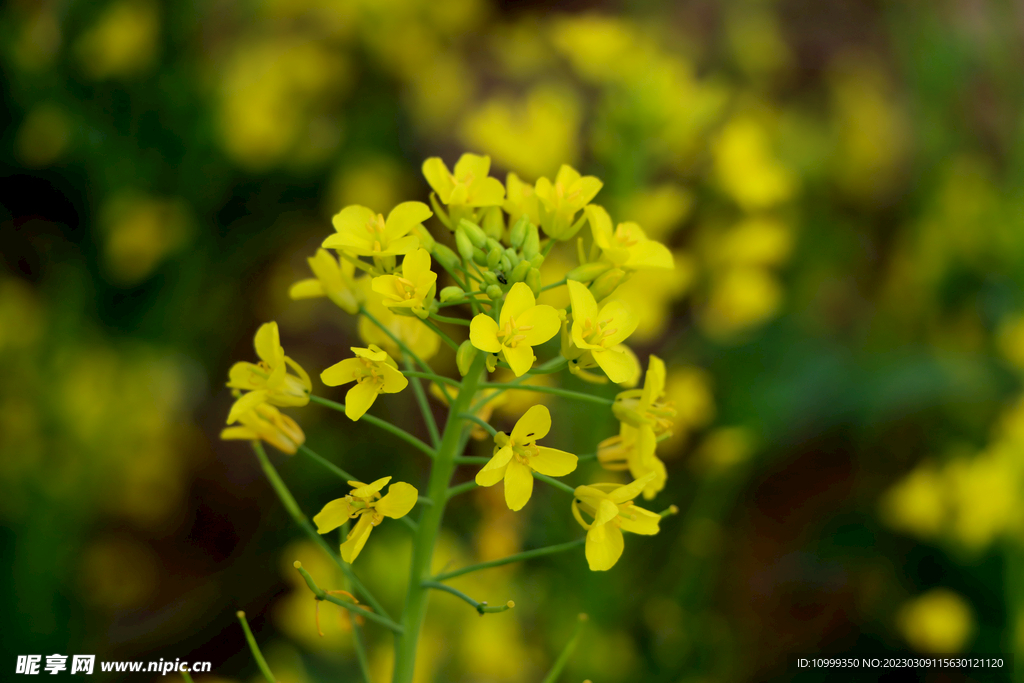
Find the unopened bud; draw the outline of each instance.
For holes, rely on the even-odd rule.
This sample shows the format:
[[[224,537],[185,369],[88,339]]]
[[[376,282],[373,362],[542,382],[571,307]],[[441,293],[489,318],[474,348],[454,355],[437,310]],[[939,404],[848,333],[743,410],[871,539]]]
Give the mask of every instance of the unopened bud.
[[[526,276],[525,281],[536,297],[539,295],[541,290],[541,278],[539,270],[531,267]]]
[[[432,250],[432,254],[437,261],[447,270],[453,271],[459,269],[460,261],[458,255],[447,246],[438,242],[434,246]]]
[[[500,299],[503,295],[503,291],[501,287],[496,284],[487,286],[485,292],[489,298],[496,301]]]
[[[527,235],[528,227],[530,222],[527,216],[523,214],[511,229],[510,232],[510,241],[513,247],[517,249],[521,248]]]
[[[485,245],[483,249],[488,252],[496,248],[500,250],[504,250],[502,244],[496,239],[492,237],[488,236]]]
[[[498,265],[503,256],[503,253],[501,249],[496,247],[490,250],[487,254],[486,264],[488,268],[495,269]]]
[[[585,263],[569,271],[566,275],[566,280],[575,280],[581,282],[590,282],[610,269],[610,264],[599,262],[591,262]]]
[[[539,236],[538,228],[530,223],[527,230],[527,234],[522,247],[523,258],[530,259],[537,255],[540,251]]]
[[[466,376],[479,350],[472,345],[471,341],[467,338],[459,347],[456,354],[456,361],[459,371],[462,376]]]
[[[487,260],[487,254],[481,249],[477,247],[473,247],[472,254],[473,254],[472,259],[474,262],[481,266],[486,266]]]
[[[509,282],[520,282],[524,281],[532,266],[529,261],[521,261],[511,272],[509,278]]]
[[[427,250],[428,252],[432,250],[436,241],[430,233],[422,224],[417,224],[413,229],[413,233],[419,240],[420,246]]]
[[[485,210],[482,220],[482,227],[485,233],[490,237],[501,240],[505,232],[505,223],[504,216],[500,207],[494,206]]]
[[[459,221],[458,229],[465,231],[475,247],[482,249],[486,246],[487,236],[479,226],[464,218]]]
[[[533,267],[539,269],[544,264],[545,258],[543,254],[538,254],[529,260]]]
[[[447,286],[440,291],[440,300],[442,303],[446,303],[450,301],[455,301],[463,299],[466,295],[463,289],[457,286]]]
[[[482,273],[484,281],[489,285],[498,285],[498,280],[496,274],[492,271],[487,270]]]
[[[596,301],[600,301],[613,293],[618,286],[624,281],[626,274],[624,271],[618,268],[613,268],[596,278],[589,288]]]
[[[457,249],[463,260],[467,262],[473,260],[473,252],[474,246],[469,236],[460,224],[460,226],[455,232]]]
[[[514,267],[511,261],[506,254],[503,253],[500,260],[500,263],[504,272],[510,272]]]

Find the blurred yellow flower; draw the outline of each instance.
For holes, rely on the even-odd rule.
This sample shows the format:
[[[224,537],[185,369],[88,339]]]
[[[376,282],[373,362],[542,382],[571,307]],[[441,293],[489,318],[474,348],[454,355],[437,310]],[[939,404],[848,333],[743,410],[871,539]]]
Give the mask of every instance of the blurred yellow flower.
[[[666,381],[666,368],[664,362],[658,357],[651,354],[643,389],[631,389],[617,394],[612,410],[617,419],[637,428],[646,427],[650,428],[655,436],[671,433],[676,412],[673,404],[666,399],[665,389]]]
[[[710,250],[709,258],[717,264],[744,266],[772,267],[782,265],[789,257],[793,244],[793,235],[788,225],[780,219],[764,216],[753,216],[745,219],[717,238]]]
[[[71,127],[68,115],[63,108],[51,103],[40,103],[31,108],[17,131],[14,143],[15,152],[20,162],[31,168],[41,168],[56,162],[67,148],[71,138]]]
[[[315,277],[294,283],[289,290],[289,297],[294,300],[309,298],[326,297],[350,314],[357,314],[359,307],[360,299],[354,276],[355,265],[347,260],[340,260],[322,248],[317,250],[316,256],[306,259]]]
[[[661,269],[670,270],[674,268],[673,256],[667,247],[656,241],[648,239],[640,226],[633,222],[619,223],[613,231],[611,218],[605,209],[599,205],[592,204],[587,206],[585,212],[592,231],[594,241],[601,250],[603,260],[626,271],[634,271],[644,269]]]
[[[712,147],[714,159],[714,172],[719,184],[740,206],[749,211],[771,207],[790,199],[796,190],[796,179],[789,169],[773,158],[767,132],[761,124],[749,117],[738,117],[726,124]]]
[[[690,213],[694,202],[693,193],[674,184],[667,183],[638,191],[625,202],[622,213],[635,219],[637,223],[644,226],[649,238],[661,240],[667,236],[685,220]]]
[[[380,491],[393,477],[387,476],[368,484],[355,481],[347,482],[354,489],[343,498],[336,499],[328,503],[313,519],[319,534],[327,533],[341,526],[351,519],[358,519],[355,525],[349,532],[347,538],[340,548],[343,559],[351,564],[358,557],[368,538],[373,527],[378,526],[386,516],[395,519],[403,517],[412,510],[418,500],[418,490],[406,482],[397,482],[389,486],[388,493],[382,497]]]
[[[917,467],[894,485],[885,493],[881,501],[881,519],[892,528],[923,538],[932,538],[938,535],[949,521],[950,512],[946,501],[945,482],[937,468],[930,464],[926,463]]]
[[[961,652],[974,630],[974,620],[970,606],[960,595],[944,588],[936,588],[907,602],[900,608],[896,618],[897,626],[909,644],[918,651],[937,654],[951,654]]]
[[[398,393],[408,385],[408,380],[397,368],[397,364],[386,352],[371,344],[369,348],[350,347],[356,357],[343,360],[321,372],[321,381],[328,386],[338,386],[353,382],[357,384],[346,393],[345,410],[346,416],[355,422],[368,410],[380,393]]]
[[[569,352],[570,370],[583,363],[578,359],[586,353],[591,354],[593,360],[605,373],[612,382],[621,383],[629,381],[639,371],[635,358],[618,347],[636,328],[638,321],[628,306],[620,301],[610,301],[599,310],[594,296],[582,283],[570,280],[567,284],[570,294],[572,314],[571,339],[573,348]]]
[[[659,532],[660,515],[634,505],[633,500],[655,475],[651,473],[627,485],[609,484],[598,484],[576,487],[572,507],[573,514],[581,526],[587,530],[585,552],[589,567],[593,571],[605,571],[615,565],[624,550],[622,531],[645,535],[655,535]],[[591,523],[585,522],[582,512],[593,518]]]
[[[370,256],[379,257],[406,254],[419,248],[419,239],[410,233],[434,213],[422,202],[407,201],[395,206],[385,220],[382,214],[376,214],[368,208],[357,205],[348,206],[333,217],[332,222],[336,232],[324,240],[322,247],[335,249],[353,256]]]
[[[782,302],[782,290],[776,278],[768,271],[762,268],[736,267],[727,269],[713,278],[709,300],[699,314],[698,320],[703,330],[711,337],[722,339],[730,337],[747,330],[767,320],[777,312]]]
[[[401,275],[389,274],[373,278],[372,289],[383,297],[383,305],[400,314],[404,308],[422,319],[426,319],[429,314],[428,308],[435,296],[437,275],[432,271],[430,254],[421,248],[407,254],[403,259]]]
[[[127,192],[115,195],[105,203],[100,212],[100,221],[103,232],[103,248],[105,264],[113,280],[124,285],[134,285],[151,274],[161,261],[185,243],[191,228],[191,219],[186,205],[181,200],[163,199]]]
[[[241,426],[225,428],[220,434],[222,440],[262,440],[289,454],[296,453],[298,446],[304,443],[305,437],[301,429],[293,419],[281,413],[277,408],[266,403],[260,403],[249,410],[236,416],[235,420],[241,423]]]
[[[500,206],[504,202],[505,189],[501,182],[489,176],[490,164],[490,157],[466,153],[461,156],[452,174],[440,157],[427,158],[422,167],[424,176],[441,201],[446,205],[475,207]]]
[[[551,426],[550,411],[544,406],[538,405],[529,409],[517,422],[509,436],[500,431],[495,438],[494,456],[477,474],[475,479],[477,484],[484,487],[492,486],[504,479],[506,503],[511,510],[518,511],[527,503],[532,494],[534,471],[549,476],[564,476],[576,469],[578,457],[567,452],[546,447],[537,446],[535,442],[548,434]]]
[[[305,406],[309,401],[311,383],[308,374],[292,359],[285,354],[280,342],[279,330],[276,321],[262,325],[257,331],[254,340],[255,349],[261,360],[258,364],[243,362],[235,363],[229,371],[228,387],[248,391],[232,407],[228,417],[228,423],[234,422],[243,413],[264,402],[279,406]],[[294,375],[288,373],[289,366],[298,374]]]
[[[597,460],[605,469],[614,471],[628,469],[634,479],[642,479],[647,482],[643,489],[644,498],[650,500],[664,488],[667,478],[666,468],[656,454],[657,437],[649,426],[635,427],[627,423],[621,423],[619,434],[604,440],[597,445]]]
[[[497,321],[485,314],[479,314],[472,319],[470,327],[470,340],[476,349],[496,355],[501,354],[518,378],[531,368],[535,359],[532,347],[546,342],[559,332],[560,320],[555,308],[545,305],[537,305],[532,290],[524,283],[520,282],[513,285],[507,295]]]
[[[507,176],[506,184],[507,190],[507,195],[503,205],[505,212],[509,214],[509,224],[514,226],[521,216],[526,215],[534,225],[540,226],[540,216],[539,201],[535,192],[533,185],[524,182],[514,173],[509,172]]]
[[[147,0],[121,0],[108,6],[95,24],[80,37],[75,45],[75,51],[87,75],[97,80],[133,76],[145,72],[153,62],[159,42],[160,19],[158,5]]]
[[[540,210],[541,226],[549,237],[562,241],[571,239],[582,226],[584,218],[576,219],[576,214],[587,206],[604,185],[596,176],[581,176],[574,168],[562,164],[553,183],[545,177],[538,178],[535,187],[535,192],[540,202]]]

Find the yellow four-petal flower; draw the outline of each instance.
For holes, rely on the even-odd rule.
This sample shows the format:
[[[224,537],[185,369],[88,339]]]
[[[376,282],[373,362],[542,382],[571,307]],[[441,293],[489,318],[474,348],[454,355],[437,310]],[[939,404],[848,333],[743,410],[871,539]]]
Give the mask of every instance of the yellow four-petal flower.
[[[591,571],[604,571],[614,566],[624,550],[622,531],[645,535],[655,535],[659,532],[660,515],[634,505],[633,500],[647,484],[647,479],[654,477],[652,473],[627,485],[609,484],[598,484],[577,487],[572,505],[573,514],[577,520],[587,531],[585,553]],[[593,518],[591,523],[585,522],[582,512]]]
[[[325,534],[341,526],[350,519],[358,519],[340,548],[343,559],[350,563],[354,562],[364,546],[373,528],[381,523],[384,517],[398,519],[409,513],[417,502],[418,492],[416,488],[406,482],[396,482],[389,487],[387,494],[382,497],[380,491],[393,477],[387,476],[368,484],[355,481],[347,482],[353,489],[347,496],[329,502],[313,519],[319,534]]]
[[[619,223],[613,231],[611,218],[604,208],[592,203],[585,210],[595,243],[602,250],[602,260],[626,271],[635,271],[645,269],[674,269],[674,261],[671,251],[664,245],[654,240],[649,240],[639,224],[632,222]]]
[[[275,407],[267,403],[260,403],[245,411],[239,413],[229,420],[229,424],[236,421],[242,425],[224,428],[220,435],[223,440],[262,440],[289,454],[294,454],[298,446],[304,443],[305,436],[298,424],[291,418],[283,414]]]
[[[279,330],[276,322],[262,324],[255,335],[254,346],[261,361],[257,364],[242,362],[235,363],[229,371],[228,387],[248,392],[236,401],[229,413],[228,423],[236,421],[240,415],[265,402],[278,406],[305,406],[309,401],[311,383],[308,374],[293,360],[285,354],[280,342]],[[296,371],[295,375],[288,373],[289,367]]]
[[[332,222],[337,232],[324,240],[322,247],[340,250],[352,256],[372,256],[377,257],[407,254],[419,247],[419,238],[409,233],[432,215],[432,211],[424,203],[411,201],[399,204],[390,212],[386,220],[381,214],[376,214],[369,208],[357,205],[348,206],[333,217]]]
[[[571,280],[567,282],[570,295],[572,314],[571,341],[576,350],[572,355],[581,356],[588,352],[612,382],[623,383],[638,375],[638,369],[635,358],[618,346],[637,328],[638,321],[632,311],[622,302],[613,300],[607,303],[599,310],[594,296],[584,284]]]
[[[505,196],[505,188],[498,179],[489,177],[490,157],[466,153],[462,155],[455,165],[454,173],[450,172],[444,162],[438,157],[431,157],[424,162],[422,171],[427,181],[443,203],[452,206],[484,207],[489,206],[501,206]]]
[[[433,300],[436,290],[437,274],[432,271],[430,254],[425,249],[418,249],[404,256],[401,275],[391,274],[375,277],[372,282],[372,290],[382,295],[384,306],[393,309],[408,309],[423,320],[429,316],[427,300]]]
[[[561,324],[558,313],[553,307],[546,305],[537,305],[533,292],[525,283],[520,282],[513,285],[506,297],[497,321],[485,314],[479,314],[472,319],[470,327],[470,339],[474,347],[482,351],[495,354],[502,354],[517,377],[526,373],[531,368],[535,358],[532,347],[546,342],[558,333]]]
[[[593,176],[582,176],[570,166],[562,164],[553,183],[544,177],[538,179],[535,186],[535,192],[539,202],[541,226],[549,237],[564,241],[572,238],[582,225],[582,221],[576,222],[576,214],[588,204],[602,188],[603,184],[599,179]]]
[[[321,372],[321,381],[328,386],[339,386],[353,381],[357,384],[346,393],[345,413],[353,421],[358,420],[369,408],[380,393],[396,393],[404,389],[408,384],[408,380],[397,368],[397,364],[386,352],[371,344],[369,348],[351,347],[356,357],[343,360]]]
[[[533,471],[550,476],[563,476],[575,470],[579,459],[575,455],[559,450],[535,445],[537,440],[547,435],[551,425],[550,413],[545,406],[537,405],[530,408],[517,422],[509,436],[499,433],[495,440],[496,445],[493,457],[476,476],[477,485],[488,487],[504,479],[506,503],[511,510],[520,510],[532,496]]]
[[[340,263],[337,258],[324,249],[319,249],[315,256],[307,259],[315,277],[294,283],[288,291],[291,299],[300,299],[320,297],[327,297],[338,306],[350,314],[358,313],[360,299],[354,276],[355,266],[352,262],[342,259]]]

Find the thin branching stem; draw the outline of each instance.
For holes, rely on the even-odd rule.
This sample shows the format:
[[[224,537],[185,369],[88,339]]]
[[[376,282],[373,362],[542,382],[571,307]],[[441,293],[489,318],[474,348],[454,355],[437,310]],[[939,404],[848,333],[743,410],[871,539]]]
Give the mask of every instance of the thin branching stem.
[[[470,573],[490,568],[527,560],[574,549],[585,544],[585,537],[573,541],[522,552],[499,559],[471,565],[460,569],[442,573],[433,577],[432,581],[443,581]]]
[[[514,607],[514,602],[510,600],[502,606],[490,606],[485,602],[479,602],[461,591],[450,586],[434,581],[424,581],[421,586],[447,592],[460,598],[472,606],[481,615],[489,613],[497,613],[506,611]]]
[[[360,420],[381,428],[408,443],[433,459],[436,455],[434,450],[427,444],[418,438],[402,429],[369,414],[364,414]],[[309,400],[322,405],[344,413],[346,405],[317,396],[311,395]]]

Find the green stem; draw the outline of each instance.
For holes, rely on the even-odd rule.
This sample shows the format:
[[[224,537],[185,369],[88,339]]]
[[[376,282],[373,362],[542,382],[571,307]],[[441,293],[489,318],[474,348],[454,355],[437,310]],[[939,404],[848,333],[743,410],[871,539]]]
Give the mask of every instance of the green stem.
[[[494,438],[497,434],[497,430],[486,421],[474,415],[467,413],[460,413],[459,417],[473,422],[479,425],[483,428]]]
[[[571,496],[575,496],[575,489],[554,478],[539,473],[535,471],[532,471],[534,478],[544,482],[567,493]]]
[[[434,416],[428,400],[421,383],[418,378],[414,376],[411,382],[416,399],[431,438],[432,446],[436,449],[440,441],[440,437]],[[407,376],[412,370],[413,365],[410,356],[405,356],[404,362]]]
[[[577,623],[569,640],[556,660],[548,674],[541,683],[555,683],[571,656],[575,648],[581,633],[582,629],[588,618],[586,614],[581,613],[578,617]]]
[[[477,571],[544,556],[574,549],[585,544],[585,537],[576,540],[560,544],[522,552],[496,560],[475,564],[459,569],[439,574],[433,577],[433,581],[443,581]]]
[[[422,322],[436,334],[451,348],[456,351],[458,350],[459,346],[454,340],[441,330],[438,326],[428,319],[422,320]]]
[[[408,377],[426,379],[442,384],[447,384],[456,387],[461,387],[461,382],[451,378],[431,373],[430,373],[407,370],[402,373]]]
[[[366,645],[361,625],[353,618],[352,623],[354,646],[360,670],[363,677],[364,683],[372,683],[366,651]]]
[[[488,606],[487,601],[481,602],[477,601],[471,597],[459,590],[441,583],[433,581],[425,581],[421,585],[426,588],[430,588],[447,592],[460,598],[472,606],[481,615],[489,613],[497,613],[507,611],[515,606],[513,601],[509,600],[506,604],[499,606]]]
[[[181,668],[180,672],[183,678],[186,682],[187,683],[194,683],[194,682],[187,670]]]
[[[491,299],[484,294],[480,294],[481,298],[471,297],[473,298],[467,298],[439,303],[438,308],[441,308],[459,305],[470,304],[482,304],[491,305]]]
[[[453,461],[458,464],[485,464],[491,460],[491,458],[486,456],[456,456]]]
[[[545,286],[540,289],[540,292],[549,291],[547,290],[553,289],[566,284],[568,279],[563,278],[563,279],[555,283]]]
[[[405,431],[381,419],[365,413],[360,420],[381,428],[413,446],[432,458],[435,458],[435,451],[431,447],[421,440]],[[334,401],[313,395],[311,395],[310,400],[321,405],[343,412],[345,411],[345,405]]]
[[[402,618],[403,634],[397,638],[393,683],[412,683],[419,635],[424,620],[428,603],[429,590],[421,584],[430,578],[429,572],[435,544],[441,525],[446,505],[446,493],[456,465],[454,460],[461,440],[464,423],[458,415],[468,410],[471,399],[475,395],[484,365],[484,355],[478,355],[474,360],[460,390],[451,407],[437,455],[432,465],[427,495],[435,504],[424,509],[420,519],[419,529],[414,540],[409,582]]]
[[[470,326],[470,321],[465,319],[443,316],[435,313],[431,313],[430,318],[439,322],[465,326]]]
[[[316,453],[303,444],[299,444],[298,450],[320,464],[345,481],[360,481],[358,478],[335,465],[325,458]]]
[[[446,495],[446,499],[449,500],[452,498],[461,494],[478,488],[478,484],[473,480],[448,488]]]
[[[597,453],[591,453],[579,456],[578,457],[578,462],[584,462],[593,460],[597,459]]]
[[[295,561],[293,565],[298,571],[317,600],[330,602],[362,616],[391,630],[398,634],[402,633],[402,627],[390,619],[375,612],[333,595],[318,587],[312,577],[299,561]]]
[[[390,330],[381,323],[376,317],[369,313],[365,306],[361,305],[358,311],[385,333],[401,350],[406,355],[413,359],[425,372],[432,373],[432,368],[416,354],[412,351],[410,347]],[[451,402],[451,398],[443,384],[441,387],[442,394]]]
[[[355,592],[365,600],[377,613],[389,618],[387,612],[354,573],[350,565],[338,556],[325,541],[302,512],[294,498],[267,456],[260,441],[253,441],[253,448],[264,472],[286,510],[296,523],[300,526],[313,542],[320,546],[343,572],[351,583]]]
[[[604,397],[553,387],[512,383],[484,383],[481,388],[484,389],[499,389],[529,391],[549,394],[565,398],[569,398],[581,401],[595,403],[609,406],[614,404],[613,400]]]
[[[249,627],[243,611],[238,611],[236,615],[240,622],[244,632],[247,641],[254,658],[263,675],[269,683],[277,683],[277,680],[271,671],[255,640],[254,636]]]

